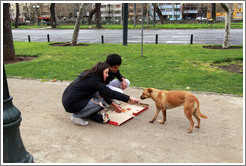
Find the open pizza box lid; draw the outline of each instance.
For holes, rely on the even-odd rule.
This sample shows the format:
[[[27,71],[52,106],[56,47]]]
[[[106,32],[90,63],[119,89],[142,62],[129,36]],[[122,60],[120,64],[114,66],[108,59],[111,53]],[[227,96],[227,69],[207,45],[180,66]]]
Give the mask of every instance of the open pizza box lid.
[[[110,120],[109,123],[110,124],[114,125],[119,126],[129,120],[133,118],[137,115],[144,111],[144,110],[148,109],[149,105],[144,103],[134,104],[125,103],[120,105],[122,107],[123,111],[124,112],[118,113],[114,110],[110,110],[106,111],[108,115]]]

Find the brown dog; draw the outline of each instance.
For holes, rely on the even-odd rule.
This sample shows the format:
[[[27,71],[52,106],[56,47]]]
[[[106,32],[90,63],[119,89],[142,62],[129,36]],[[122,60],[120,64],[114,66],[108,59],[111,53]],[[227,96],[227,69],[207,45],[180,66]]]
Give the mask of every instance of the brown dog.
[[[156,112],[152,119],[148,122],[152,123],[155,121],[161,109],[163,115],[163,119],[158,121],[159,123],[164,124],[166,120],[166,109],[169,109],[184,105],[184,112],[186,116],[190,122],[190,128],[187,133],[192,133],[194,124],[194,122],[192,118],[192,114],[196,119],[198,123],[199,124],[195,127],[200,129],[200,120],[199,116],[206,119],[207,117],[200,112],[198,99],[192,94],[186,91],[162,91],[157,89],[151,88],[147,88],[143,90],[143,93],[140,98],[143,99],[150,98],[154,100],[156,105]]]

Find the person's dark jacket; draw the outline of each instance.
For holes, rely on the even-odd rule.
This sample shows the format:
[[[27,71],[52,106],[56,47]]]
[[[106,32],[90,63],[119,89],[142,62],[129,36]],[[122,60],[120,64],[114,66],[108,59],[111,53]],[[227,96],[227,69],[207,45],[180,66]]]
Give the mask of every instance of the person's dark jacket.
[[[81,111],[87,104],[94,94],[98,91],[99,93],[109,105],[110,104],[112,103],[112,99],[116,99],[124,102],[128,102],[130,97],[130,96],[114,91],[108,88],[105,84],[101,82],[100,78],[95,74],[94,73],[88,74],[83,80],[79,80],[83,77],[84,72],[82,73],[81,73],[79,77],[72,82],[65,90],[62,97],[62,102],[64,107],[67,112],[74,113]]]
[[[109,77],[107,77],[106,82],[106,84],[110,84],[108,83],[113,80],[115,77],[121,82],[122,80],[122,78],[124,78],[121,74],[119,70],[115,73],[114,73],[109,70],[109,74],[108,72]]]

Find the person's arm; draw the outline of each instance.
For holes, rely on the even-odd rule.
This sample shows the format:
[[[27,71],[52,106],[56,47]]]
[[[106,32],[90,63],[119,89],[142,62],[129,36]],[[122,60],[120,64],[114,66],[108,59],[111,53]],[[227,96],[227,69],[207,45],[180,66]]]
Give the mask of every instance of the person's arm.
[[[124,77],[123,77],[121,82],[121,86],[120,86],[123,90],[127,88],[127,83]]]
[[[111,99],[116,99],[124,102],[128,102],[130,98],[131,97],[127,95],[116,91],[111,90],[110,88],[106,87],[107,86],[98,79],[96,79],[93,84],[96,91],[100,91],[99,92],[108,104],[111,104],[112,103]]]
[[[123,77],[124,79],[125,77],[121,75],[120,71],[118,70],[116,74],[115,72],[115,77],[120,81],[122,81]]]
[[[111,106],[113,106],[114,110],[119,113],[123,112],[122,111],[122,110],[121,106],[113,102],[112,101]]]
[[[133,97],[131,97],[125,94],[115,91],[114,91],[109,88],[98,79],[95,83],[96,84],[94,84],[97,90],[102,96],[107,103],[113,106],[116,112],[121,112],[122,108],[118,105],[114,103],[113,103],[111,99],[115,99],[128,103],[126,102],[131,102],[136,104],[137,103],[141,100],[139,99],[137,99]]]
[[[119,113],[123,112],[122,111],[122,110],[121,106],[117,104],[112,102],[111,105],[112,107],[113,105],[114,110]],[[130,97],[129,102],[131,102],[137,104],[140,100],[141,99],[137,99],[133,97]]]
[[[121,82],[121,87],[123,90],[127,88],[127,83],[124,76],[123,77],[118,69],[118,72],[116,74],[117,79]]]

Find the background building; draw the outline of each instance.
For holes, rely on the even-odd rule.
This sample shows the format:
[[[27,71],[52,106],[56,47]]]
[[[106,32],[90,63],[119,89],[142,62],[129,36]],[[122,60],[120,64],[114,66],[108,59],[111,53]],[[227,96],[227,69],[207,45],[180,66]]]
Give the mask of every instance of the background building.
[[[183,3],[182,10],[183,19],[186,20],[190,20],[195,19],[198,15],[198,4],[192,3]]]
[[[232,21],[242,21],[243,19],[243,3],[229,3],[230,9],[231,7],[232,17]],[[219,21],[224,21],[225,17],[225,13],[226,14],[224,10],[221,6],[220,4],[216,4],[216,20]],[[212,10],[211,4],[208,4],[207,18],[209,19],[213,17],[211,17],[211,11],[212,13],[211,8]]]
[[[182,3],[159,3],[158,6],[161,11],[162,11],[162,15],[163,15],[165,20],[181,20],[182,18]],[[152,5],[151,4],[150,13],[150,17],[152,21],[154,17],[154,9]],[[159,18],[157,14],[156,15],[156,20],[159,20]]]
[[[121,14],[122,10],[122,3],[101,3],[101,20],[104,21],[120,22],[121,21],[122,13]],[[93,8],[95,8],[95,4],[92,4]]]
[[[165,20],[195,20],[196,18],[201,16],[210,20],[212,11],[212,3],[159,3],[158,6],[164,16]],[[29,24],[38,23],[44,23],[49,21],[50,17],[50,3],[19,3],[19,8],[20,14],[19,19],[19,23],[25,23]],[[55,6],[56,18],[57,22],[69,22],[74,23],[78,15],[80,4],[78,3],[56,3]],[[101,3],[101,20],[105,22],[116,23],[120,23],[122,20],[122,7],[123,7],[122,3]],[[232,21],[243,20],[243,3],[229,3],[232,11]],[[145,3],[144,6],[144,20],[146,21],[148,16],[148,19],[153,20],[154,16],[154,10],[153,5]],[[216,21],[223,21],[225,17],[225,12],[221,5],[217,3],[216,6]],[[84,12],[84,16],[83,20],[86,21],[89,14],[95,7],[95,3],[88,3]],[[136,19],[138,24],[141,20],[142,14],[142,3],[136,3]],[[134,3],[128,3],[128,12],[129,17],[128,20],[134,20]],[[12,21],[14,21],[16,16],[16,3],[10,3],[10,12]],[[160,20],[157,14],[155,12],[156,20]],[[91,19],[94,20],[95,16]]]

